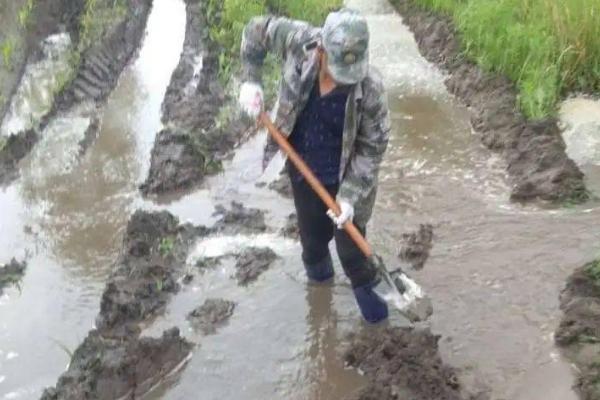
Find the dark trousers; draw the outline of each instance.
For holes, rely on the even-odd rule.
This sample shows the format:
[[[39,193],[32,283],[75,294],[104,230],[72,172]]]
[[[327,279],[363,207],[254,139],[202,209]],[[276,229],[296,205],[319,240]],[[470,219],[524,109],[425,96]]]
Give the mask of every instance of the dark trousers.
[[[317,264],[323,261],[329,254],[328,244],[334,237],[341,264],[353,287],[358,287],[372,282],[376,274],[374,269],[346,232],[335,227],[332,221],[326,214],[328,209],[305,181],[291,176],[294,201],[297,214],[302,248],[302,260],[308,266]],[[338,189],[338,185],[324,185],[330,194],[335,197]],[[356,226],[365,235],[365,226]]]

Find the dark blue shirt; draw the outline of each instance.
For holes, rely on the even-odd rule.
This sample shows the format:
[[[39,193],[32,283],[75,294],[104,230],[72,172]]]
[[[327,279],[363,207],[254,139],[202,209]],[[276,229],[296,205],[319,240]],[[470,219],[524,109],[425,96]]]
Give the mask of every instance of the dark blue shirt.
[[[349,91],[347,86],[341,86],[337,87],[325,96],[320,95],[318,80],[314,85],[304,110],[299,115],[290,138],[291,144],[323,184],[328,185],[338,184],[345,116],[345,109]],[[291,177],[298,181],[304,179],[293,166],[289,163]]]

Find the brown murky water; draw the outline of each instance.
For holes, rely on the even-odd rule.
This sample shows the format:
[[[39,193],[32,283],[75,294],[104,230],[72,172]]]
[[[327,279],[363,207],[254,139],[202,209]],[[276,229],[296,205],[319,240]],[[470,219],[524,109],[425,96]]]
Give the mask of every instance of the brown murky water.
[[[443,358],[463,370],[463,378],[470,388],[489,392],[492,399],[574,399],[572,372],[553,345],[552,334],[559,317],[558,294],[570,272],[598,254],[600,232],[595,227],[600,209],[594,202],[578,208],[555,210],[511,205],[502,162],[484,148],[469,126],[467,111],[453,102],[443,89],[443,75],[419,56],[412,36],[384,1],[351,0],[347,3],[368,13],[373,39],[372,62],[382,70],[387,82],[394,126],[393,135],[381,173],[381,189],[371,231],[374,244],[391,265],[395,262],[400,235],[427,221],[435,226],[435,242],[431,259],[424,270],[414,274],[433,298],[435,311],[429,326],[442,337]],[[0,193],[0,261],[28,253],[31,258],[21,291],[10,289],[0,301],[0,399],[37,399],[44,386],[53,385],[69,360],[62,346],[73,350],[92,326],[103,285],[119,247],[121,234],[130,213],[137,207],[160,207],[141,200],[135,187],[145,175],[154,134],[158,131],[161,99],[182,45],[185,14],[182,0],[156,0],[146,39],[136,62],[127,70],[103,111],[101,133],[84,158],[77,158],[72,150],[89,122],[86,104],[57,122],[23,165],[23,176],[19,182]],[[171,399],[231,399],[339,399],[359,388],[363,380],[357,372],[345,369],[339,355],[347,332],[363,328],[348,283],[340,273],[333,288],[306,286],[300,261],[298,244],[272,233],[251,237],[231,237],[200,244],[190,258],[190,265],[198,255],[218,255],[230,246],[270,245],[282,258],[252,286],[240,289],[231,277],[234,266],[228,263],[196,279],[171,301],[167,310],[145,333],[156,336],[165,328],[178,324],[185,336],[199,344],[187,368],[147,397]],[[253,138],[238,151],[224,173],[208,180],[200,190],[164,206],[183,220],[211,224],[213,206],[234,200],[268,211],[267,222],[275,230],[283,225],[293,203],[255,185],[259,179],[260,149],[265,137]],[[221,297],[238,303],[233,316],[214,336],[196,336],[185,320],[186,314],[209,297]],[[591,181],[600,180],[598,174],[590,173]],[[391,323],[405,323],[396,316]]]

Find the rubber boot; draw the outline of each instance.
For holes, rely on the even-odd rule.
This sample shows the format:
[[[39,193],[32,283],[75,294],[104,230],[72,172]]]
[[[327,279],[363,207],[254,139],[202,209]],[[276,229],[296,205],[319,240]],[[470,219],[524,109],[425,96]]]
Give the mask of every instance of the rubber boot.
[[[379,278],[375,281],[370,283],[353,289],[355,297],[364,319],[368,322],[374,324],[382,321],[388,319],[388,307],[386,301],[379,296],[373,289],[380,282]]]
[[[333,278],[334,274],[332,259],[329,253],[323,260],[315,264],[311,265],[305,263],[305,267],[307,275],[310,280],[314,282],[321,283],[331,280]]]

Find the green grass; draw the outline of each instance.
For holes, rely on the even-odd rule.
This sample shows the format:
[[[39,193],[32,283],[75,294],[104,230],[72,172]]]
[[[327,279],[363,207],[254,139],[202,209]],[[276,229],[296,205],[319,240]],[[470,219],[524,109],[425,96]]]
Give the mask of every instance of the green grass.
[[[13,68],[13,58],[16,47],[16,43],[14,39],[8,38],[3,41],[1,46],[2,58],[3,64],[5,68],[9,70]]]
[[[27,0],[27,1],[20,9],[18,13],[18,19],[20,26],[24,29],[28,27],[31,21],[31,16],[34,6],[35,1],[33,0]]]
[[[450,15],[462,37],[462,43],[465,54],[487,70],[504,74],[515,82],[519,90],[519,105],[524,114],[531,118],[540,118],[555,114],[559,100],[572,91],[600,92],[600,0],[414,0],[418,5]]]
[[[596,284],[596,285],[600,287],[600,259],[587,264],[584,268],[584,269],[586,273]]]

